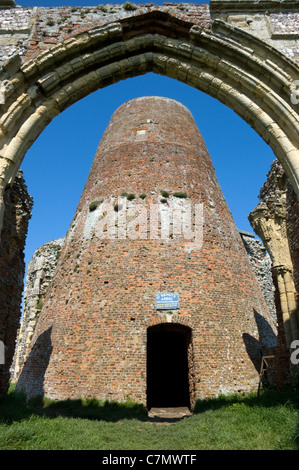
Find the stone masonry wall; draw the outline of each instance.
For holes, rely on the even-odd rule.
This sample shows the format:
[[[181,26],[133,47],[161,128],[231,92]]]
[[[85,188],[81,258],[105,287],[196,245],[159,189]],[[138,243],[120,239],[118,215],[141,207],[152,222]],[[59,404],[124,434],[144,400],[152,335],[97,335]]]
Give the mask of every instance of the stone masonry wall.
[[[7,391],[9,380],[9,371],[12,361],[14,352],[15,344],[21,313],[21,305],[23,289],[23,283],[25,267],[24,258],[24,249],[28,226],[28,222],[31,216],[32,202],[32,198],[28,193],[22,175],[21,170],[17,175],[12,187],[7,189],[5,193],[5,213],[3,229],[1,233],[0,256],[0,340],[5,344],[5,364],[0,365],[0,394]]]
[[[144,5],[127,3],[115,5],[107,4],[88,7],[39,7],[27,8],[19,7],[0,10],[0,64],[5,62],[5,60],[17,54],[21,56],[23,61],[33,58],[38,54],[63,41],[81,32],[101,25],[137,15],[141,15],[150,11],[163,13],[167,12],[183,21],[190,20],[202,27],[209,28],[213,20],[218,19],[223,20],[263,40],[296,62],[299,62],[298,43],[299,39],[298,30],[299,3],[297,0],[280,2],[261,0],[257,2],[243,0],[238,2],[221,1],[211,0],[210,5],[199,5],[191,3],[173,3],[165,2],[162,7],[151,3]]]
[[[284,234],[287,239],[291,258],[292,268],[297,295],[296,296],[296,302],[298,305],[299,279],[299,203],[295,193],[279,161],[275,159],[267,176],[267,180],[261,189],[259,197],[262,204],[266,204],[271,216],[276,213],[277,219],[280,215],[285,218],[286,228]],[[280,213],[277,213],[277,207],[281,207]]]
[[[275,159],[272,164],[265,183],[261,189],[259,196],[260,202],[249,215],[249,219],[255,231],[263,241],[271,257],[274,283],[276,287],[276,294],[275,298],[278,321],[278,360],[285,362],[285,371],[295,368],[290,365],[289,357],[293,340],[298,339],[299,323],[298,298],[299,278],[298,274],[299,250],[299,240],[298,236],[299,222],[299,206],[297,197],[279,161]]]
[[[299,32],[298,28],[299,14],[299,1],[260,0],[256,1],[252,0],[243,0],[239,1],[229,0],[210,0],[210,9],[212,19],[219,19],[227,22],[233,26],[242,29],[250,34],[259,38],[280,51],[287,57],[298,63],[299,63],[299,50],[298,46],[299,40]]]
[[[277,315],[275,303],[275,288],[273,284],[272,271],[271,272],[272,264],[271,259],[262,242],[254,237],[254,235],[242,231],[240,234],[242,239],[248,256],[259,285],[264,296],[274,324],[277,325]]]
[[[32,338],[41,309],[51,281],[53,277],[64,241],[64,237],[47,243],[37,249],[28,265],[24,294],[24,310],[17,338],[13,363],[11,369],[11,377],[12,383],[16,381],[20,371],[26,359]]]

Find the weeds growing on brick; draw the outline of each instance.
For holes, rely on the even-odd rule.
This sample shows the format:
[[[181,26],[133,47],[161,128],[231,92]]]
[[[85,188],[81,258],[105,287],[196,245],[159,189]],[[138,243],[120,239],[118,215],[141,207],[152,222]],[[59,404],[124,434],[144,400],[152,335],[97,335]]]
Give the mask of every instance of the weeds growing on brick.
[[[92,201],[89,206],[89,210],[90,212],[96,210],[99,205],[100,205],[102,201]]]
[[[187,198],[188,196],[186,192],[182,192],[178,191],[179,192],[174,192],[173,195],[174,197],[181,198]]]
[[[128,11],[132,11],[137,9],[137,6],[133,4],[130,2],[126,2],[123,6],[124,9]]]

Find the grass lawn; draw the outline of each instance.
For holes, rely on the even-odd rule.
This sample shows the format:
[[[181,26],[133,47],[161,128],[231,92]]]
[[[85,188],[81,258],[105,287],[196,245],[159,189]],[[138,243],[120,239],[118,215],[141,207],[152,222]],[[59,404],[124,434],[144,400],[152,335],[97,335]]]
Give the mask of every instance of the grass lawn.
[[[62,402],[55,402],[39,398],[27,401],[22,394],[12,392],[0,399],[0,450],[158,450],[299,450],[299,389],[287,389],[283,391],[265,391],[258,397],[254,394],[242,396],[230,396],[199,402],[192,416],[171,424],[150,421],[143,406],[130,403],[101,403],[96,400],[69,400]]]

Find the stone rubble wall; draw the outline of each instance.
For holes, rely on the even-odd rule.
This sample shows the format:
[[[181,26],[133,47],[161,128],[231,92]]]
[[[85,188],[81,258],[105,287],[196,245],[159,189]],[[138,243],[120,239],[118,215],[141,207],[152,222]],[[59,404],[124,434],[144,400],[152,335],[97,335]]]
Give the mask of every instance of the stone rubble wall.
[[[245,232],[240,232],[240,234],[257,280],[265,299],[274,324],[277,325],[277,315],[274,296],[275,288],[273,284],[272,271],[272,264],[271,259],[263,243],[252,234],[249,234]]]
[[[162,7],[151,3],[144,5],[127,3],[115,5],[109,4],[87,7],[40,7],[26,8],[18,6],[14,8],[0,10],[0,64],[18,53],[24,61],[33,58],[40,53],[61,42],[82,32],[99,26],[126,18],[151,12],[169,13],[183,22],[190,20],[201,27],[209,28],[214,20],[222,20],[255,36],[277,49],[289,58],[299,63],[298,41],[299,1],[285,2],[261,1],[257,2],[245,1],[236,2],[218,1],[211,0],[210,5],[198,5],[190,3],[171,3],[165,2]]]
[[[34,18],[34,9],[27,9],[20,7],[17,8],[0,10],[0,62],[2,63],[17,54],[21,56],[25,54],[29,44],[29,40],[32,30]]]
[[[24,312],[20,326],[17,339],[13,363],[11,369],[11,378],[12,382],[16,381],[19,373],[26,359],[30,344],[41,309],[43,305],[43,301],[48,290],[49,285],[53,277],[64,241],[64,237],[45,244],[35,251],[34,255],[28,265],[24,295]]]
[[[256,37],[264,41],[281,52],[285,56],[299,64],[299,30],[298,26],[299,22],[299,3],[295,2],[298,11],[286,11],[274,12],[266,10],[262,11],[254,11],[253,7],[249,5],[245,8],[237,11],[224,11],[220,10],[217,14],[212,14],[212,18],[216,18],[225,21],[235,27],[239,28]]]
[[[25,271],[24,254],[24,250],[28,227],[33,202],[31,197],[28,193],[21,171],[19,171],[12,186],[5,191],[5,209],[3,229],[1,233],[0,254],[0,341],[4,342],[5,350],[5,364],[0,364],[0,395],[7,391],[10,375],[9,369],[12,362],[19,323],[21,315],[21,307],[23,288],[23,282]]]
[[[281,164],[276,158],[272,164],[270,170],[267,175],[267,179],[260,191],[259,197],[260,201],[260,205],[264,206],[266,205],[270,215],[277,218],[284,217],[285,223],[285,229],[283,233],[284,237],[287,238],[291,258],[289,262],[294,275],[294,280],[297,292],[299,292],[299,202]],[[279,260],[279,264],[286,262],[286,258]],[[297,295],[297,302],[299,300]]]
[[[10,15],[11,27],[5,25],[2,36],[17,42],[21,55],[15,55],[3,64],[0,93],[2,104],[1,130],[0,187],[1,192],[13,180],[15,173],[27,150],[55,116],[80,99],[97,90],[124,79],[149,72],[153,72],[173,78],[195,87],[219,100],[231,108],[256,130],[271,147],[284,166],[293,185],[299,195],[299,172],[296,163],[298,144],[296,131],[298,127],[298,113],[291,100],[298,75],[298,67],[279,52],[287,47],[286,41],[293,40],[293,27],[287,33],[287,39],[274,38],[279,48],[275,49],[269,42],[274,35],[267,30],[266,13],[243,1],[239,3],[239,18],[222,10],[215,13],[213,2],[209,5],[174,4],[134,6],[129,4],[79,8],[73,7],[33,8],[27,9],[31,16],[22,29],[14,21],[25,8],[2,10]],[[272,14],[298,15],[297,2],[293,2],[294,8],[287,10],[284,1],[281,13],[276,9]],[[16,40],[18,34],[28,28],[26,52],[22,52],[25,42]],[[265,43],[255,39],[265,33]],[[296,49],[287,56],[296,60]],[[262,16],[264,23],[260,23],[258,14]],[[0,204],[0,224],[3,211]]]
[[[289,355],[286,349],[284,328],[283,327],[282,314],[280,305],[279,292],[276,280],[273,276],[272,271],[272,260],[263,242],[253,236],[249,236],[241,232],[241,235],[254,272],[266,301],[269,312],[276,327],[276,336],[277,342],[275,348],[268,350],[266,356],[274,356],[268,359],[268,368],[265,374],[266,382],[284,387],[289,380]]]
[[[260,191],[259,197],[260,202],[249,215],[250,222],[254,230],[262,240],[268,251],[272,262],[273,279],[276,290],[275,300],[278,319],[278,345],[280,360],[285,362],[285,370],[290,370],[291,374],[298,374],[298,369],[290,363],[289,356],[292,349],[292,342],[298,338],[299,330],[299,313],[298,309],[299,275],[298,267],[299,259],[299,206],[298,199],[281,165],[278,160],[274,160],[267,175],[267,179]]]

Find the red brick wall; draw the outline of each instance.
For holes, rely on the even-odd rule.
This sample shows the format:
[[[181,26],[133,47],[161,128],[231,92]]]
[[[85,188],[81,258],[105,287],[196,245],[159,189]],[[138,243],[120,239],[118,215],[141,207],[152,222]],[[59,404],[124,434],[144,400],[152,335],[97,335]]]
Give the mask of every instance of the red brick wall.
[[[82,396],[96,396],[103,399],[125,400],[127,396],[133,400],[146,403],[146,366],[147,330],[149,326],[169,321],[188,326],[192,332],[191,342],[188,346],[190,394],[192,400],[224,393],[249,390],[257,385],[260,354],[275,342],[270,316],[254,276],[242,241],[223,196],[205,145],[189,111],[179,103],[165,98],[145,98],[133,100],[123,105],[114,113],[97,151],[89,176],[65,243],[54,279],[43,307],[34,337],[35,343],[23,370],[17,387],[25,390],[28,395],[43,393],[50,397],[59,399]],[[90,210],[90,202],[110,200],[113,206],[123,192],[135,194],[135,199],[126,203],[130,208],[142,203],[148,216],[151,203],[164,208],[175,204],[204,204],[203,245],[189,252],[185,250],[186,239],[182,236],[155,240],[149,238],[149,233],[144,233],[141,239],[103,239],[91,227],[99,212]],[[156,292],[178,292],[181,309],[163,314],[155,309],[155,296]],[[173,197],[176,191],[186,192],[188,197],[184,199]],[[161,191],[169,191],[169,197],[162,203]],[[139,197],[143,192],[145,199]]]
[[[166,2],[162,5],[156,5],[152,4],[142,5],[136,5],[136,9],[125,9],[124,4],[114,5],[109,4],[90,7],[74,7],[66,6],[42,8],[37,7],[34,15],[32,15],[30,26],[32,27],[29,39],[28,44],[24,42],[24,50],[20,51],[25,61],[35,57],[39,54],[64,41],[79,34],[107,24],[120,21],[127,27],[129,23],[134,23],[142,21],[143,16],[150,13],[154,16],[169,15],[168,21],[174,24],[173,29],[174,35],[181,35],[180,27],[178,27],[179,21],[182,25],[187,24],[187,35],[190,28],[190,24],[196,24],[203,28],[211,29],[211,18],[208,4],[204,5],[190,4],[181,5]],[[148,26],[145,21],[144,28],[145,32]]]

